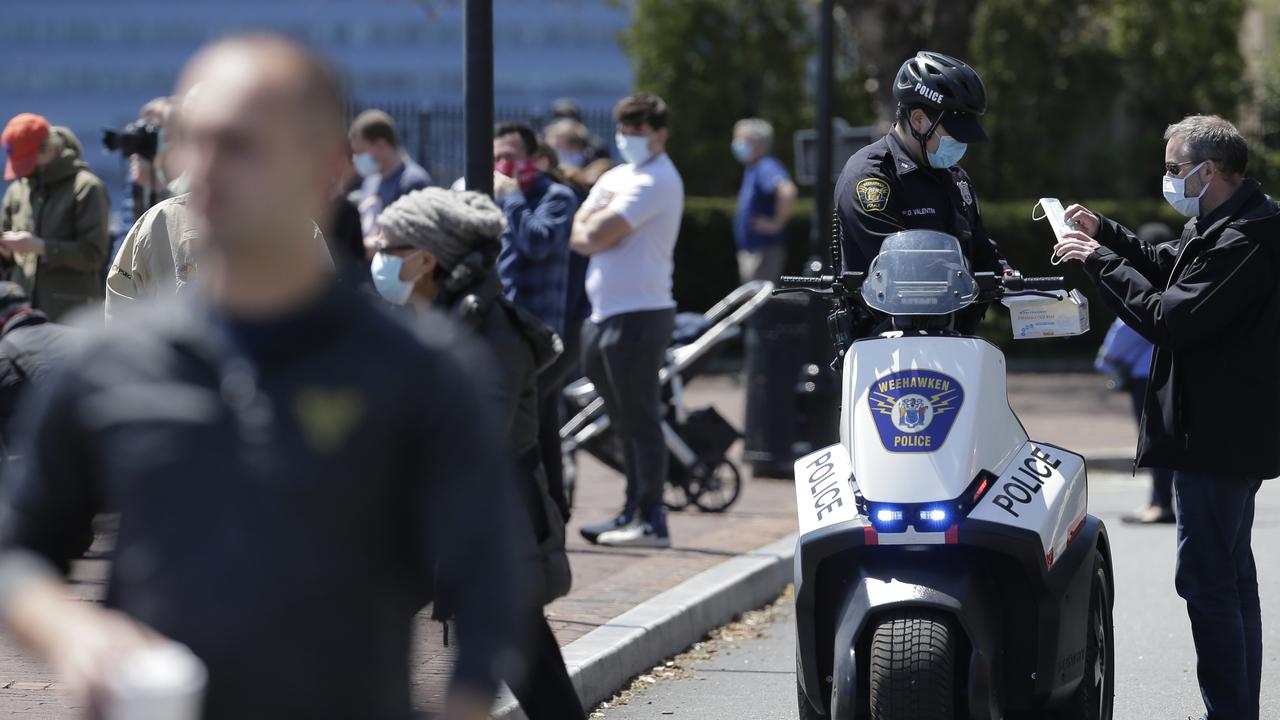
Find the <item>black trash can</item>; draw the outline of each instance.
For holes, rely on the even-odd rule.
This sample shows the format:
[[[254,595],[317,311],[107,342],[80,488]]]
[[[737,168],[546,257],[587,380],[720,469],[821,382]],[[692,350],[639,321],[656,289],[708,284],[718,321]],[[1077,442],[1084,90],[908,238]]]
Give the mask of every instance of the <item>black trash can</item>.
[[[829,368],[832,355],[826,324],[827,303],[808,295],[792,295],[771,299],[747,323],[745,344],[747,387],[744,459],[757,477],[792,478],[795,459],[811,448],[822,447],[838,440],[839,384]]]

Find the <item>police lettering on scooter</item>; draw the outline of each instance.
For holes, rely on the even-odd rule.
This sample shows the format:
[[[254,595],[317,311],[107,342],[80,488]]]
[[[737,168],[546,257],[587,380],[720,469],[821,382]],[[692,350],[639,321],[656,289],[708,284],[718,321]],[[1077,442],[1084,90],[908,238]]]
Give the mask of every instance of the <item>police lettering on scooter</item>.
[[[939,53],[922,51],[901,66],[893,87],[898,106],[896,123],[886,136],[855,153],[846,164],[837,183],[835,200],[847,270],[865,271],[887,236],[907,229],[931,229],[957,236],[973,271],[1003,274],[1008,267],[986,230],[969,176],[957,165],[969,144],[989,139],[977,119],[986,111],[986,90],[978,74],[963,61]]]

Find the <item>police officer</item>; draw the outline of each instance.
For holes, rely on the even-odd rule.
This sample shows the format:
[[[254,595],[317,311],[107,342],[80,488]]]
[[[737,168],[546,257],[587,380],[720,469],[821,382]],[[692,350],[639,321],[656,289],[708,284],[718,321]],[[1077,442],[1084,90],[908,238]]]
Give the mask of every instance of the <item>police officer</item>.
[[[974,272],[1005,273],[1007,266],[983,224],[975,192],[966,172],[957,166],[968,144],[989,139],[977,119],[986,111],[986,90],[978,74],[964,62],[941,53],[922,51],[902,65],[894,82],[894,95],[898,103],[896,123],[886,136],[855,153],[846,164],[837,183],[835,199],[847,270],[865,271],[886,237],[907,229],[931,229],[958,237]]]

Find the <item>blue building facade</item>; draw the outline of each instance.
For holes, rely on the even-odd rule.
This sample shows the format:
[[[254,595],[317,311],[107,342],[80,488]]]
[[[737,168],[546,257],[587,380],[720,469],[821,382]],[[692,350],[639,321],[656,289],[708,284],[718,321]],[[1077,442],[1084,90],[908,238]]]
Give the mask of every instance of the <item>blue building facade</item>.
[[[223,34],[254,29],[281,31],[320,51],[342,70],[357,105],[397,107],[410,152],[441,157],[418,157],[443,184],[460,172],[460,156],[442,150],[462,146],[457,114],[463,96],[463,0],[44,0],[36,3],[7,3],[0,33],[0,123],[22,111],[36,112],[76,132],[85,147],[86,158],[119,199],[126,169],[121,158],[101,152],[100,129],[129,123],[147,100],[171,92],[180,69],[198,47]],[[495,88],[498,115],[537,119],[555,97],[573,96],[594,120],[608,117],[602,111],[632,88],[632,70],[616,39],[628,23],[628,12],[603,0],[494,0]]]

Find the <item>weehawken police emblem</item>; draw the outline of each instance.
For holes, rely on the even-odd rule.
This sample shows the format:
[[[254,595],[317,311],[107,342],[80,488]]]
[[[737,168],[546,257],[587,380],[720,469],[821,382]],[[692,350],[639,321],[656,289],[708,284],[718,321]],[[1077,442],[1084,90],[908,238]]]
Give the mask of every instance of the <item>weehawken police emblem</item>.
[[[864,209],[869,212],[883,211],[887,205],[890,189],[886,182],[878,178],[866,178],[856,183],[856,192],[859,200]]]
[[[889,374],[874,383],[868,395],[868,404],[884,447],[891,452],[932,452],[942,447],[965,397],[963,389],[954,378],[935,371],[916,369]]]

